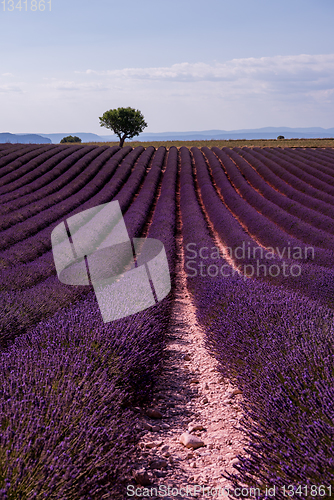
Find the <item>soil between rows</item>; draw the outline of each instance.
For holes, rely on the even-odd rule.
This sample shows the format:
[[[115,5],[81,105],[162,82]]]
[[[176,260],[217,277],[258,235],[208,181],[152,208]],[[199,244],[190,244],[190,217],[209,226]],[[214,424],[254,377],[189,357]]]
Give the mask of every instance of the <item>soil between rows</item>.
[[[182,489],[188,487],[190,497],[194,495],[194,486],[198,484],[202,488],[228,488],[233,491],[232,484],[221,474],[236,472],[234,465],[238,462],[237,455],[244,455],[245,437],[239,425],[242,414],[240,403],[242,395],[232,393],[236,388],[217,371],[217,362],[204,346],[204,334],[196,319],[195,310],[186,286],[186,277],[183,267],[183,254],[180,236],[177,236],[177,253],[180,257],[176,265],[174,300],[169,328],[166,335],[167,341],[163,371],[155,387],[153,401],[150,407],[160,411],[162,418],[151,418],[146,414],[147,408],[142,408],[137,427],[140,438],[133,461],[133,472],[138,471],[141,475],[146,471],[150,484],[141,484],[133,478],[128,483],[127,498],[141,499],[147,487],[151,499],[163,498],[162,495],[154,496],[155,488],[163,493],[169,490],[171,496],[163,496],[167,500],[186,498]],[[180,441],[180,436],[189,430],[188,425],[197,424],[203,429],[190,432],[203,441],[205,445],[196,449],[186,448]],[[203,489],[196,497],[202,497]],[[137,488],[139,495],[133,494]]]

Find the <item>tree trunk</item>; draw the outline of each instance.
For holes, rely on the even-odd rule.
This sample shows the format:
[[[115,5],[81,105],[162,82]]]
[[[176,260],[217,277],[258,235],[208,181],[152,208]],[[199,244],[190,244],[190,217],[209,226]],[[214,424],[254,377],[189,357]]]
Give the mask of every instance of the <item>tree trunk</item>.
[[[123,147],[126,136],[127,135],[124,135],[121,137],[120,138],[119,146],[122,147]]]

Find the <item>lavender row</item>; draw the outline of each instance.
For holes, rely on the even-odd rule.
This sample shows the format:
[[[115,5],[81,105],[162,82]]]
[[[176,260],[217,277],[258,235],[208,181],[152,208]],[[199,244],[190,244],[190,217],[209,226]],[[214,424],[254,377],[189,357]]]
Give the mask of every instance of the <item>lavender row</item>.
[[[278,487],[291,483],[318,484],[330,484],[333,467],[333,444],[330,438],[333,428],[328,418],[333,410],[333,347],[332,334],[333,312],[298,294],[288,292],[281,288],[250,280],[245,281],[237,276],[214,278],[198,276],[188,277],[188,287],[193,294],[199,320],[206,330],[207,345],[217,357],[222,375],[234,381],[243,392],[245,418],[241,421],[248,445],[236,468],[237,473],[231,478],[236,487],[242,484],[257,487],[262,491],[265,484]],[[196,242],[198,247],[214,248],[214,241],[208,236],[208,229],[196,199],[194,185],[192,180],[190,159],[184,150],[181,173],[181,206],[184,246],[186,256],[190,244]],[[218,261],[208,256],[208,265],[215,265]],[[283,498],[282,488],[276,494],[276,498]],[[222,258],[221,264],[228,265]],[[210,189],[205,195],[210,196]]]
[[[19,280],[14,275],[12,278],[17,287],[24,287],[24,275],[34,282],[39,280],[46,274],[53,273],[42,282],[24,291],[7,291],[3,296],[4,303],[1,309],[0,317],[2,336],[2,345],[6,345],[9,340],[22,333],[44,317],[54,314],[59,309],[76,300],[83,294],[87,293],[87,287],[73,287],[62,284],[55,275],[51,252],[42,261],[42,269],[35,263],[24,269],[24,274],[17,268]],[[152,167],[144,182],[142,189],[133,204],[133,211],[125,213],[124,218],[130,238],[139,236],[145,221],[155,193],[161,170],[161,164],[165,148],[161,148],[155,155],[159,158]],[[141,158],[147,165],[154,149],[153,147],[143,153]],[[4,271],[2,278],[2,287],[8,283],[9,275]],[[52,290],[52,296],[47,292]],[[130,197],[133,194],[130,189]],[[113,265],[118,266],[117,262]]]
[[[80,149],[64,156],[64,159],[59,158],[58,163],[53,159],[46,163],[46,168],[51,170],[43,175],[41,175],[32,182],[13,192],[2,196],[3,203],[0,207],[0,214],[6,214],[37,201],[61,189],[75,179],[80,171],[80,163],[78,167],[77,162],[83,158],[89,151],[94,151],[94,147],[90,149]],[[105,150],[104,158],[108,159],[119,150],[118,145],[108,149],[107,146],[101,150]]]
[[[4,373],[8,373],[1,388],[10,398],[4,407],[0,407],[0,414],[5,423],[2,427],[1,438],[2,451],[7,456],[2,465],[2,477],[6,478],[6,494],[16,495],[33,490],[39,495],[55,498],[94,498],[112,495],[115,500],[123,497],[121,489],[124,485],[122,476],[129,474],[129,465],[133,451],[135,419],[132,412],[124,410],[123,406],[148,397],[157,372],[161,365],[164,334],[168,321],[168,300],[163,301],[153,308],[126,319],[107,324],[102,323],[94,298],[92,296],[41,324],[14,345],[3,359]],[[175,220],[175,203],[176,151],[171,150],[167,163],[166,175],[153,219],[151,237],[161,237],[166,243],[166,251],[170,260],[174,262],[174,252],[172,243]],[[20,450],[20,465],[12,472],[16,457],[10,450]],[[165,224],[159,232],[159,220],[163,216]],[[170,206],[171,212],[164,213],[164,206]],[[9,441],[14,434],[14,442],[10,449]],[[10,359],[10,370],[6,369]]]
[[[320,159],[326,163],[323,164],[329,167],[334,167],[334,158],[332,148],[316,148],[312,149],[308,148],[294,148],[293,151],[299,152],[316,159]],[[283,148],[286,149],[288,148]]]
[[[0,146],[0,154],[6,154],[6,151],[10,151],[12,146],[12,144],[8,143],[1,143]]]
[[[251,186],[265,198],[280,207],[288,213],[318,228],[331,234],[334,234],[334,220],[321,214],[314,210],[306,207],[297,202],[292,202],[289,198],[270,186],[256,171],[253,167],[240,156],[240,149],[237,153],[229,149],[223,148],[224,152],[232,157],[230,153],[233,153],[233,159],[235,163],[242,175]],[[218,155],[218,150],[212,148],[213,152]],[[205,152],[204,148],[201,149]]]
[[[13,288],[20,291],[20,293],[7,291],[3,296],[4,303],[2,309],[1,327],[3,346],[7,343],[8,339],[23,332],[35,322],[41,320],[43,316],[51,314],[70,303],[77,300],[80,295],[88,290],[84,287],[69,287],[61,283],[55,275],[55,271],[52,252],[48,252],[43,258],[26,266],[17,266],[10,270],[2,272],[1,281],[1,288],[7,290]],[[144,152],[144,148],[140,148],[132,154],[128,161],[128,171],[122,169],[122,175],[116,176],[108,190],[104,188],[101,193],[91,199],[84,205],[80,207],[80,211],[110,200],[112,196],[119,188],[119,184],[123,181],[139,154],[143,152],[141,162],[145,170],[155,148],[151,147],[148,151]],[[123,209],[133,196],[132,189],[134,180],[130,178],[123,191],[128,191],[128,201],[123,197]],[[49,290],[52,290],[52,296],[47,299]],[[100,175],[100,184],[106,179]],[[50,230],[47,236],[50,247]],[[28,285],[32,288],[22,292]],[[119,152],[124,157],[124,149]],[[142,176],[142,169],[137,165]],[[136,171],[132,178],[136,179]]]
[[[35,158],[40,154],[50,149],[58,148],[56,145],[35,145],[27,147],[23,152],[22,150],[16,151],[9,155],[5,157],[0,159],[0,179],[3,177],[19,168],[32,159]],[[0,181],[0,186],[2,185],[1,180]]]
[[[48,209],[67,199],[81,189],[88,181],[93,179],[96,174],[104,163],[108,159],[109,153],[108,147],[95,147],[77,161],[70,171],[70,174],[64,174],[73,180],[55,193],[55,190],[58,184],[62,185],[62,179],[60,182],[56,179],[52,187],[52,193],[44,195],[48,190],[48,185],[40,189],[40,195],[44,197],[23,207],[20,211],[4,215],[1,220],[0,227],[3,231],[3,235],[4,241],[0,248],[4,248],[24,238],[26,233],[25,228],[29,228],[27,233],[37,231],[39,226],[39,222],[47,212]],[[15,225],[17,234],[13,239],[10,236],[11,229],[7,234],[4,230]],[[65,159],[64,162],[71,163],[72,159]]]
[[[206,213],[214,228],[220,240],[225,247],[229,257],[236,269],[233,273],[237,272],[244,275],[266,281],[277,286],[282,285],[289,289],[299,291],[313,299],[320,301],[324,304],[332,306],[334,302],[334,271],[317,265],[310,260],[310,254],[305,254],[297,259],[288,249],[292,247],[288,244],[283,248],[276,248],[276,252],[271,250],[276,238],[275,231],[265,231],[262,221],[257,225],[257,212],[253,213],[254,219],[250,217],[251,207],[245,207],[242,213],[242,204],[239,205],[239,213],[254,229],[263,239],[267,238],[269,249],[263,250],[257,243],[241,226],[221,201],[212,184],[202,153],[196,148],[192,148],[196,169],[199,187]],[[239,198],[233,197],[233,191],[228,201],[233,203],[233,209],[238,208]],[[216,274],[210,278],[216,278],[224,271],[216,264],[213,269]],[[205,269],[204,274],[212,273],[208,267],[208,262],[205,258]],[[196,271],[203,274],[200,268],[202,262],[196,262]],[[229,189],[227,183],[224,187],[224,197]],[[244,247],[242,254],[236,249]]]
[[[267,182],[274,188],[289,198],[302,204],[307,207],[312,206],[313,209],[325,215],[334,219],[334,207],[329,203],[314,196],[314,191],[311,187],[291,176],[284,169],[280,168],[277,164],[248,148],[246,147],[242,148],[242,150],[238,148],[233,148],[237,153],[248,161],[248,162],[259,174]]]
[[[160,148],[159,152],[155,153],[155,148],[153,146],[146,148],[140,147],[136,148],[129,154],[125,158],[118,166],[117,170],[105,192],[99,192],[96,197],[90,198],[87,203],[80,206],[80,210],[76,209],[71,215],[83,210],[101,204],[97,201],[101,199],[101,193],[105,201],[118,200],[122,211],[126,211],[133,200],[134,196],[137,194],[149,168],[151,163],[154,165],[156,161],[160,162],[161,152],[164,156],[165,148]],[[109,221],[102,221],[102,225],[98,227],[102,239],[105,237],[110,227]],[[100,186],[104,185],[105,180],[105,176],[100,176],[99,181]],[[71,230],[76,231],[81,225],[80,221],[78,227],[74,224],[71,225]]]
[[[319,165],[327,167],[327,170],[333,170],[334,166],[334,158],[326,155],[324,148],[317,148],[313,149],[297,147],[292,149],[291,148],[291,152],[296,153],[302,158],[304,158],[309,161],[316,161]],[[284,148],[280,150],[285,153],[288,152],[290,148]]]
[[[66,186],[61,189],[61,190],[25,207],[18,212],[7,216],[3,216],[0,227],[5,228],[9,228],[2,232],[2,240],[0,243],[0,249],[4,249],[20,241],[25,239],[43,229],[59,218],[80,205],[97,192],[94,178],[98,173],[108,159],[110,152],[102,147],[92,151],[79,160],[76,164],[75,168],[79,174]]]
[[[332,153],[332,148],[305,148],[297,147],[292,149],[294,150],[292,151],[303,153],[303,157],[306,154],[308,158],[314,158],[314,160],[319,160],[320,164],[324,164],[324,165],[329,167],[330,168],[334,166],[334,157]],[[285,149],[283,150],[287,149],[289,148],[283,148]]]
[[[331,150],[332,148],[328,149],[324,148],[317,148],[310,150],[309,149],[295,148],[294,151],[302,153],[312,157],[313,158],[320,161],[320,163],[331,168],[334,167],[334,157]],[[329,155],[326,153],[330,153]]]
[[[152,192],[156,193],[161,173],[162,163],[167,154],[166,167],[161,184],[160,194],[156,204],[151,223],[148,228],[147,237],[159,239],[164,245],[168,261],[172,284],[173,287],[176,253],[175,240],[176,218],[176,183],[178,164],[178,155],[177,148],[173,147],[166,153],[165,147],[160,147],[156,154],[156,158],[152,161],[151,169],[138,196],[124,216],[130,238],[139,237],[152,204],[153,197]],[[131,353],[127,356],[132,359],[132,375],[127,375],[131,383],[131,393],[143,401],[151,396],[151,392],[158,374],[160,373],[164,356],[165,336],[170,319],[171,306],[173,297],[171,292],[166,298],[151,308],[135,316],[131,323],[133,329],[132,338],[133,351],[137,353],[135,359]],[[140,331],[137,327],[137,322],[136,318],[140,318],[142,314],[146,316],[146,311],[150,320],[151,331],[147,330],[144,336],[140,332],[139,346],[137,336]],[[142,213],[142,220],[134,216],[129,210],[136,205]]]
[[[160,239],[165,247],[170,273],[173,281],[175,270],[175,254],[176,250],[175,243],[176,221],[176,186],[178,166],[178,153],[177,148],[172,146],[167,153],[166,168],[163,174],[161,185],[160,194],[154,210],[153,218],[148,231],[148,237]]]
[[[265,198],[249,185],[241,173],[241,169],[251,170],[248,164],[238,155],[233,151],[226,149],[221,150],[215,147],[212,151],[202,149],[207,157],[217,162],[213,154],[213,151],[221,161],[230,180],[238,192],[251,206],[293,237],[297,238],[305,243],[310,244],[331,250],[334,248],[334,238],[330,235],[319,228],[313,227],[299,218],[287,212],[272,201],[271,194],[274,200],[278,198],[286,206],[291,207],[291,203],[284,197],[268,187],[269,194]],[[334,222],[330,218],[332,231],[334,232]],[[316,217],[314,223],[315,224],[319,217]],[[301,212],[304,209],[300,206]],[[235,167],[239,166],[240,170]]]
[[[39,168],[45,162],[56,155],[58,155],[62,150],[68,156],[69,145],[65,148],[60,148],[58,145],[41,152],[38,156],[16,169],[1,178],[0,181],[1,188],[0,189],[0,193],[6,193],[12,191],[21,186],[32,181],[38,176],[39,172],[38,166]]]
[[[192,159],[189,150],[185,147],[180,147],[181,164],[180,179],[180,209],[182,221],[182,237],[185,256],[185,260],[184,269],[187,275],[188,288],[193,295],[197,309],[205,308],[206,284],[209,286],[213,281],[211,276],[206,272],[202,273],[193,271],[189,265],[190,259],[193,255],[192,249],[196,248],[197,258],[200,249],[213,249],[215,244],[211,236],[209,228],[201,210],[197,199],[194,185]],[[236,236],[235,243],[239,244],[242,239],[250,239],[249,237],[236,222],[228,210],[220,202],[218,218],[223,218],[223,223],[226,228],[226,233],[232,237]],[[210,251],[205,258],[205,269],[207,270],[213,265],[218,265],[222,266],[227,264],[226,260],[220,255],[218,259],[213,258]],[[212,186],[211,181],[197,176],[201,189],[202,196],[206,192],[208,197],[212,196]],[[231,277],[224,283],[228,284],[230,280],[239,282],[242,278],[236,273],[232,273]],[[214,208],[219,200],[217,193],[211,200],[211,206]],[[228,245],[230,242],[225,241],[224,244]],[[196,156],[195,147],[194,150]]]
[[[306,160],[299,156],[295,154],[284,153],[279,150],[275,150],[274,154],[277,159],[281,161],[286,161],[288,164],[301,170],[304,176],[304,173],[308,175],[311,182],[314,183],[314,180],[324,182],[332,192],[333,191],[334,181],[334,169],[325,167],[320,165],[317,161]],[[264,148],[265,152],[271,153],[271,150]]]
[[[129,208],[124,216],[124,220],[127,227],[129,227],[129,234],[130,238],[136,237],[136,235],[140,233],[144,225],[153,203],[161,176],[164,159],[166,154],[166,148],[163,146],[156,151],[152,162],[151,167],[137,196],[134,203]]]
[[[134,163],[144,148],[137,148],[130,153],[132,147],[125,147],[120,150],[109,160],[95,177],[96,194],[92,196],[83,204],[72,209],[73,210],[65,215],[69,217],[85,209],[91,208],[99,204],[109,201],[118,191],[127,177],[130,173]],[[16,266],[20,263],[33,261],[40,256],[51,249],[51,240],[50,235],[55,226],[63,220],[62,214],[60,218],[38,233],[14,245],[10,248],[0,253],[0,265],[2,269]],[[121,162],[121,168],[118,167]]]
[[[55,270],[52,252],[50,251],[41,258],[25,266],[16,266],[7,271],[2,271],[1,278],[1,288],[8,291],[4,293],[2,297],[1,319],[2,345],[5,346],[10,339],[25,332],[34,323],[77,300],[88,291],[86,287],[70,287],[61,283],[55,275]],[[138,148],[138,151],[134,151],[127,156],[128,167],[118,171],[119,175],[114,176],[110,185],[106,185],[96,196],[80,207],[80,211],[98,205],[102,202],[109,201],[112,196],[119,188],[121,183],[131,170],[134,161],[145,148]],[[111,163],[111,174],[116,168],[119,162],[131,148],[117,152]],[[44,237],[50,248],[51,244],[50,236],[52,231],[48,230]],[[106,180],[105,176],[100,175],[100,185],[104,184]],[[37,247],[33,243],[35,239],[31,238],[33,248]],[[29,290],[21,291],[28,286],[32,287]],[[148,161],[152,153],[146,156]],[[14,287],[14,293],[9,289]],[[53,291],[50,297],[50,290]]]
[[[134,201],[123,216],[125,225],[130,239],[140,236],[148,219],[156,194],[160,178],[166,151],[165,147],[160,147],[153,156],[149,171],[145,178],[141,188]],[[110,276],[122,274],[124,270],[130,264],[129,255],[125,252],[121,252],[111,257],[108,250],[99,252],[94,255],[94,266],[102,271],[103,278],[105,275],[105,267],[104,263],[108,258],[108,272]],[[100,222],[96,228],[97,236],[95,239],[100,245],[108,236],[110,232],[109,224],[109,220]],[[130,196],[132,191],[128,191],[128,186],[124,186],[121,194],[114,199],[124,200],[124,196]],[[149,147],[143,155],[147,154],[154,147]]]
[[[308,153],[304,150],[301,149],[297,150],[292,150],[285,148],[280,151],[286,158],[291,160],[291,158],[296,159],[300,161],[304,164],[311,166],[313,166],[322,172],[334,178],[334,163],[329,162],[328,160],[324,160],[322,156],[314,151],[312,151],[312,154]]]
[[[236,192],[230,184],[224,173],[218,160],[214,155],[210,160],[210,167],[216,184],[221,193],[224,204],[213,186],[204,157],[201,151],[196,148],[191,148],[200,196],[203,204],[203,208],[224,246],[231,249],[230,253],[233,261],[233,256],[236,261],[236,249],[244,243],[246,247],[250,249],[241,260],[245,265],[252,264],[252,256],[257,245],[251,234],[259,232],[259,228],[257,223],[259,214],[243,200]],[[268,238],[267,245],[268,247],[273,245],[275,240],[275,234],[273,230],[269,231],[265,227],[263,238]],[[260,217],[260,229],[262,226],[264,217]],[[258,259],[265,262],[265,257]],[[183,152],[183,156],[187,156],[187,152]],[[191,162],[191,156],[186,162]],[[233,206],[233,212],[228,208]],[[279,260],[275,255],[273,260]],[[193,183],[192,176],[190,182]],[[184,157],[182,162],[185,163]]]
[[[80,158],[93,148],[87,149],[81,146],[74,146],[74,148],[68,147],[52,151],[52,154],[48,153],[40,155],[35,159],[28,162],[27,166],[31,164],[32,168],[29,168],[30,172],[24,175],[20,168],[15,172],[17,179],[4,186],[0,190],[0,201],[2,205],[0,208],[4,214],[6,213],[4,204],[17,198],[22,197],[29,193],[38,189],[49,182],[50,176],[55,175],[54,172],[59,164],[66,158],[71,157],[71,158],[75,157],[75,152],[79,150],[81,154]]]
[[[118,201],[123,214],[127,210],[136,194],[135,212],[139,215],[141,224],[144,220],[140,209],[140,200],[143,200],[143,194],[140,187],[144,179],[144,187],[149,181],[149,176],[160,170],[165,153],[165,147],[160,148],[155,154],[155,149],[152,145],[142,153],[133,170],[129,178],[113,201]],[[118,219],[113,219],[113,217],[101,217],[98,213],[97,217],[93,218],[90,222],[94,236],[91,232],[92,245],[85,244],[85,251],[87,255],[94,252],[97,259],[95,251],[97,246],[101,245],[109,235]],[[75,235],[77,241],[85,241],[85,230],[82,226],[82,222],[80,218],[76,224],[71,222],[71,233]],[[108,259],[108,267],[112,275],[116,275],[122,272],[118,269],[113,270],[112,262],[105,256],[103,251],[98,253],[99,257],[103,259],[103,263]],[[141,228],[137,228],[133,220],[129,220],[129,227],[137,233]],[[144,204],[147,197],[144,192]],[[105,269],[105,265],[101,264],[101,269]],[[124,215],[125,223],[128,216]],[[120,261],[125,256],[123,252]],[[146,176],[147,168],[150,173]],[[152,190],[154,196],[155,189]]]
[[[222,374],[232,379],[243,393],[243,403],[244,417],[241,423],[250,444],[236,467],[236,473],[230,477],[237,488],[242,482],[263,491],[265,484],[276,487],[276,498],[284,500],[283,486],[287,484],[304,484],[310,492],[311,485],[332,484],[334,468],[333,457],[334,448],[332,439],[334,431],[332,419],[334,390],[333,363],[334,346],[333,341],[333,311],[321,306],[316,302],[278,288],[248,281],[243,287],[239,286],[233,293],[226,293],[224,284],[207,288],[207,299],[206,304],[210,304],[210,315],[201,316],[202,323],[207,327],[207,344],[215,354],[220,364]],[[213,307],[214,297],[220,297],[220,303]]]
[[[317,153],[321,154],[324,158],[328,159],[328,161],[333,162],[334,162],[333,148],[328,147],[326,148],[318,148],[316,149]]]
[[[18,144],[1,144],[1,146],[0,159],[8,155],[20,150],[22,151],[27,147],[26,145]]]
[[[52,318],[44,321],[1,355],[1,392],[0,415],[1,421],[0,442],[2,458],[0,468],[2,481],[1,488],[3,498],[26,496],[32,491],[42,498],[81,498],[94,499],[108,494],[117,499],[117,489],[124,473],[128,472],[128,465],[133,451],[135,420],[132,412],[124,408],[134,376],[134,361],[141,359],[133,338],[135,331],[138,349],[142,347],[141,337],[149,330],[152,335],[157,331],[155,312],[135,318],[136,328],[127,320],[104,325],[93,297],[90,293],[90,300],[69,307]],[[146,335],[146,350],[151,336]],[[149,363],[150,359],[144,354],[144,360]]]
[[[126,151],[124,148],[112,157],[104,167],[96,178],[97,186],[101,188],[98,193],[87,202],[80,207],[81,211],[94,207],[112,200],[118,200],[123,213],[125,213],[145,175],[148,162],[153,154],[154,148],[150,147],[146,154],[146,162],[143,154],[130,176],[134,161],[145,148],[140,148],[127,155],[125,160],[123,160],[121,168],[116,169],[120,161],[131,148]],[[12,262],[13,267],[0,271],[0,289],[11,290],[30,288],[54,274],[55,272],[53,256],[51,251],[47,251],[41,256],[31,262],[24,264],[16,264]],[[38,238],[39,243],[44,240],[45,245],[50,244],[50,236],[51,232],[49,228],[39,233]],[[75,215],[79,210],[77,209],[68,216]],[[38,251],[37,245],[28,244]],[[35,237],[31,237],[32,243]],[[101,228],[102,234],[105,230]]]
[[[299,168],[284,160],[281,160],[277,155],[268,153],[263,151],[258,148],[254,148],[253,153],[260,154],[258,155],[262,158],[268,159],[277,165],[282,177],[295,187],[317,198],[333,205],[334,203],[334,188],[330,186],[322,181],[316,179]]]
[[[270,216],[276,223],[272,222],[259,212],[260,207],[257,201],[257,192],[251,192],[249,185],[246,185],[247,193],[242,192],[243,198],[239,195],[231,185],[222,168],[216,156],[210,151],[206,151],[214,180],[220,192],[222,198],[227,207],[237,218],[240,223],[246,228],[247,232],[263,246],[275,248],[277,253],[287,251],[288,246],[299,248],[308,262],[330,267],[334,266],[333,252],[328,250],[333,248],[329,243],[326,249],[316,247],[313,254],[307,252],[308,245],[302,241],[280,229],[277,224],[293,233],[291,229],[291,221],[287,221],[288,216],[276,206],[270,212]],[[209,182],[209,176],[206,170],[203,154],[196,148],[191,148],[196,164],[200,170],[199,174],[204,178],[205,182]],[[228,168],[228,173],[233,175],[233,171],[238,172],[235,166],[227,156],[222,152],[218,155],[223,159],[225,168]],[[261,206],[261,210],[268,216],[270,204],[269,200],[263,199]],[[324,247],[330,238],[330,236],[323,232],[323,236],[321,243]],[[214,208],[218,210],[219,199],[217,196]],[[307,239],[307,230],[303,234],[304,240]],[[251,203],[255,205],[255,208],[249,204],[251,196]],[[299,220],[294,221],[302,226]],[[212,194],[214,190],[212,186]]]
[[[21,156],[43,147],[42,145],[17,145],[17,147],[10,148],[10,149],[3,158],[0,159],[0,174],[1,172],[1,168],[5,166],[9,163],[15,160]]]
[[[140,157],[127,182],[122,187],[122,188],[117,195],[113,197],[113,201],[118,201],[122,212],[124,215],[135,198],[137,200],[138,195],[141,191],[141,187],[148,182],[147,179],[148,175],[153,175],[146,173],[156,169],[160,170],[165,154],[165,148],[161,147],[156,152],[154,146],[152,146],[145,149],[144,153]],[[105,233],[104,228],[101,228],[101,235]],[[139,206],[137,201],[136,207],[138,211]]]

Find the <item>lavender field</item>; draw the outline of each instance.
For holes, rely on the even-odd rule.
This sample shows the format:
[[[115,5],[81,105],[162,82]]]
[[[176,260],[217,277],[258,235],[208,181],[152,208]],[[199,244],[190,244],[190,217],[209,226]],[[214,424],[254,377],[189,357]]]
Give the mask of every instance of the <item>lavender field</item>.
[[[229,480],[249,486],[298,484],[324,486],[320,499],[334,496],[334,156],[333,148],[171,148],[70,145],[0,145],[0,343],[1,347],[0,450],[0,499],[124,499],[124,485],[131,475],[131,459],[136,443],[136,408],[149,404],[156,379],[163,368],[166,337],[173,301],[176,263],[183,257],[189,293],[205,335],[207,349],[218,359],[220,372],[238,386],[243,395],[243,430],[251,442]],[[104,324],[92,286],[65,286],[57,277],[51,245],[51,232],[65,219],[95,206],[118,200],[130,238],[156,238],[164,244],[172,283],[170,294],[154,306],[127,317]],[[182,237],[183,256],[176,251],[176,237]],[[309,498],[303,490],[297,498]],[[275,498],[284,498],[282,489]]]

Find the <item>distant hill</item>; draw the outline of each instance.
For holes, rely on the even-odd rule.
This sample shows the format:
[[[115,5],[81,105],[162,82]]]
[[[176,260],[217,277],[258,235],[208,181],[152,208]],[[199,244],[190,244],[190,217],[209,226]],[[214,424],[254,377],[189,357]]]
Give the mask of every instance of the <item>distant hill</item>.
[[[244,129],[227,131],[223,130],[190,131],[188,132],[172,132],[152,133],[144,132],[134,139],[140,141],[157,141],[180,140],[206,140],[251,139],[276,139],[278,135],[284,135],[285,138],[329,138],[334,137],[334,128],[325,129],[320,127],[300,128],[278,127],[266,127],[257,129]],[[104,141],[117,140],[117,136],[100,136]]]
[[[0,143],[19,143],[30,144],[28,143],[37,144],[44,144],[42,143],[49,144],[53,142],[49,139],[45,137],[41,136],[37,134],[14,134],[6,132],[7,133],[0,133]]]
[[[246,139],[250,140],[259,139],[276,139],[278,135],[284,135],[286,139],[295,138],[334,138],[334,128],[325,129],[320,127],[299,128],[279,127],[264,127],[256,129],[222,130],[188,131],[184,132],[163,132],[157,133],[143,132],[133,139],[137,141],[161,141],[184,140],[211,140]],[[115,134],[101,135],[90,133],[67,132],[65,133],[41,134],[0,134],[0,142],[10,142],[55,143],[60,143],[60,140],[68,135],[77,136],[82,139],[82,142],[118,142],[119,140]]]
[[[270,127],[264,127],[266,128],[254,129],[244,129],[228,131],[220,130],[197,131],[191,132],[176,132],[154,133],[141,133],[137,140],[147,141],[172,140],[211,140],[246,139],[276,139],[278,135],[284,135],[285,138],[325,138],[334,137],[334,128],[324,129],[319,127],[309,128]]]
[[[41,136],[49,139],[54,143],[60,143],[61,139],[69,135],[76,136],[82,139],[82,142],[104,142],[105,140],[98,135],[93,133],[76,133],[70,132],[72,133],[64,133],[42,134],[38,134]],[[108,136],[108,140],[118,140],[117,136],[110,136],[112,135]],[[112,137],[115,139],[110,139],[110,137]]]

